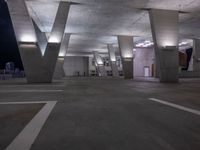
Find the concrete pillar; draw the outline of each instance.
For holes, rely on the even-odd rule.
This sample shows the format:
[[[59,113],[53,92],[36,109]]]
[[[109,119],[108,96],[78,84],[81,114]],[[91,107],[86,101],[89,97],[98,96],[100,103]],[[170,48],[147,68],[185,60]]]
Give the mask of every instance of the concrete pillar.
[[[200,74],[200,39],[194,39],[193,46],[193,71],[198,72],[199,76]]]
[[[52,81],[52,79],[60,47],[64,32],[70,6],[70,3],[60,1],[54,24],[50,36],[47,43],[46,42],[45,37],[33,23],[31,18],[29,15],[28,10],[26,4],[24,0],[7,0],[7,2],[10,14],[14,29],[20,53],[24,67],[25,72],[28,83],[48,83]],[[42,51],[42,47],[46,49]]]
[[[99,76],[107,76],[107,72],[106,72],[104,64],[102,58],[98,52],[94,52],[93,51],[94,55],[95,62]]]
[[[68,47],[71,34],[69,33],[65,33],[62,41],[59,53],[59,57],[65,57],[67,52]]]
[[[124,74],[124,78],[127,79],[133,79],[133,48],[134,50],[133,37],[131,36],[118,36],[119,49],[122,61],[123,68]]]
[[[58,58],[57,60],[55,69],[53,77],[55,79],[61,79],[65,76],[64,71],[63,64],[64,66],[64,59],[66,55],[67,51],[70,38],[70,35],[72,34],[64,34],[64,35],[61,45]]]
[[[63,66],[64,64],[64,57],[59,57],[57,60],[55,69],[54,74],[54,79],[62,79],[65,75]]]
[[[108,44],[107,47],[108,47],[109,57],[110,62],[112,71],[112,75],[115,77],[119,77],[118,67],[117,67],[116,63],[116,59],[115,50],[112,44]]]
[[[178,29],[179,24],[178,22],[179,16],[178,11],[167,10],[151,9],[149,12],[151,27],[154,44],[155,51],[156,65],[156,70],[157,70],[159,74],[160,82],[178,82],[178,37],[179,27]]]

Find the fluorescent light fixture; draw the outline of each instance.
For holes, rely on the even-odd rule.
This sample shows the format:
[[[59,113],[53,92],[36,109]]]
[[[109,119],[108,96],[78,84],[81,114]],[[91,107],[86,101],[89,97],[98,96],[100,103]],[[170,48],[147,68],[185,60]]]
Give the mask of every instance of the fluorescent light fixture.
[[[140,43],[136,44],[136,47],[142,47],[143,45],[143,43]]]
[[[138,43],[137,42],[136,47],[149,47],[153,45],[154,43],[150,41],[146,41]]]
[[[144,47],[148,47],[153,45],[153,43],[151,42],[148,43],[144,45]]]
[[[179,46],[186,45],[189,43],[185,42],[181,42],[180,41]]]
[[[143,43],[151,43],[151,41],[146,41]]]

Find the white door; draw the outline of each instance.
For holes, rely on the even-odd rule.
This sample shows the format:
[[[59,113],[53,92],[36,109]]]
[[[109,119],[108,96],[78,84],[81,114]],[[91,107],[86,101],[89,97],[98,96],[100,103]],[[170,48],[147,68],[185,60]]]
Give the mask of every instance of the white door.
[[[145,66],[144,69],[144,77],[149,77],[150,75],[150,70],[149,66]]]

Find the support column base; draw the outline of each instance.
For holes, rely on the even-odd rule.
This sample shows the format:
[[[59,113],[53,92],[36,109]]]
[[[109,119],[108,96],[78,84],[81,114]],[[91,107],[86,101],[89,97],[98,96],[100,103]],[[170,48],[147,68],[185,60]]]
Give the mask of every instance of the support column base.
[[[176,67],[175,69],[173,68],[174,69],[169,69],[161,70],[160,75],[160,82],[165,83],[178,83],[179,82],[178,73]]]
[[[122,60],[123,64],[124,78],[125,79],[133,79],[133,58],[125,58],[123,59]]]

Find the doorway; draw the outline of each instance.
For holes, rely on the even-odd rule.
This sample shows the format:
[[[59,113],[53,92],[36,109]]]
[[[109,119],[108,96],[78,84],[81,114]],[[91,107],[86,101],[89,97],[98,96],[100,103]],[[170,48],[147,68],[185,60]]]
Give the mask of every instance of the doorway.
[[[144,66],[144,77],[150,77],[150,67],[148,66]]]

